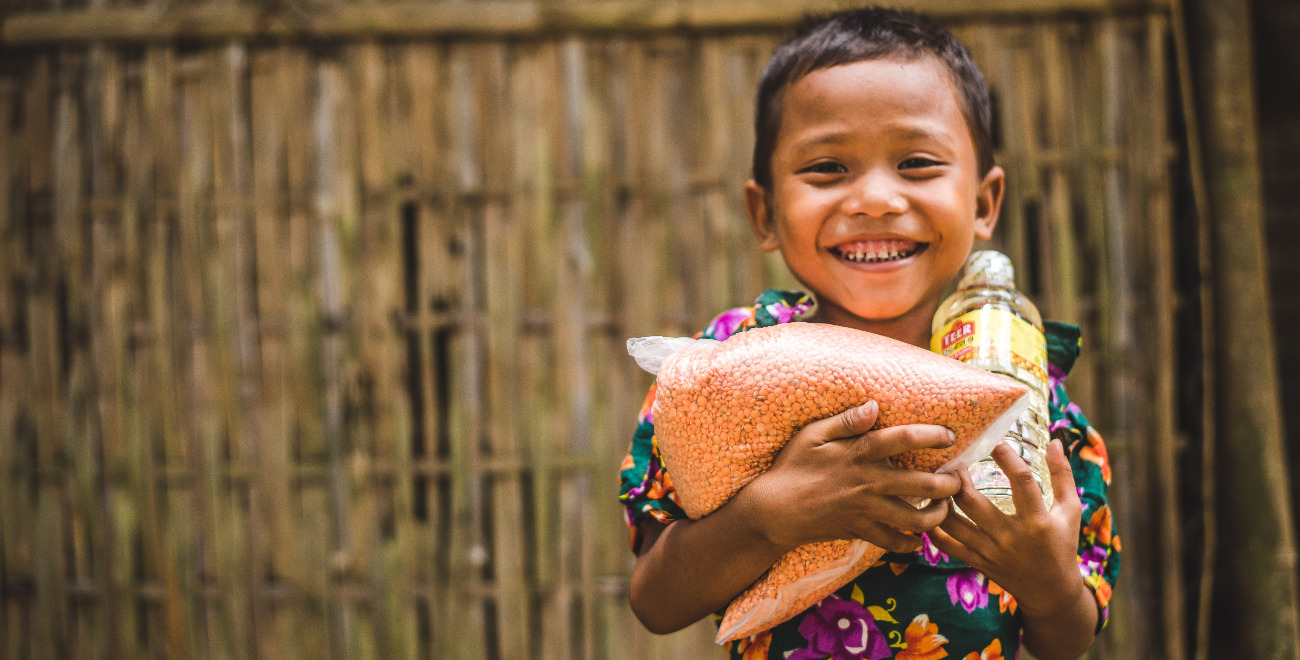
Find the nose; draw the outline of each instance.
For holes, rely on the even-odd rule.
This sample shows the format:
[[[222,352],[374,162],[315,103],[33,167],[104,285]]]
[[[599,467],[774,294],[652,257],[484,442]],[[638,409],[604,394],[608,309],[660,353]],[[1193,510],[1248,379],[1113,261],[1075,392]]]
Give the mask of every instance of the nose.
[[[903,191],[903,182],[895,171],[889,170],[873,169],[864,173],[852,182],[843,203],[845,213],[849,215],[865,215],[869,217],[882,217],[887,215],[903,213],[907,207],[907,201]]]

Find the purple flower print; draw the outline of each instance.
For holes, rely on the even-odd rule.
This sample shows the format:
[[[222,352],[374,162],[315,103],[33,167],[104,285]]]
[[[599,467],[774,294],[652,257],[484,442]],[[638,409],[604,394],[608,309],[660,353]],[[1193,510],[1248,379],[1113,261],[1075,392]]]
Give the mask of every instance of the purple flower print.
[[[950,557],[933,545],[927,533],[921,533],[922,545],[917,551],[920,555],[929,565],[934,566],[941,562],[950,561]]]
[[[794,660],[820,660],[829,657],[835,660],[874,660],[890,657],[892,653],[885,637],[875,624],[874,619],[864,607],[856,602],[831,595],[818,604],[800,623],[797,631],[810,642],[807,648],[796,650],[785,657]]]
[[[959,604],[969,613],[973,613],[977,609],[987,607],[989,594],[984,576],[975,569],[967,569],[956,572],[947,580],[947,588],[951,601],[954,605]]]
[[[1085,577],[1101,574],[1103,566],[1107,557],[1107,553],[1105,549],[1097,546],[1092,546],[1079,558],[1079,569],[1081,574]]]
[[[802,310],[787,306],[783,304],[769,304],[766,308],[769,313],[776,319],[778,323],[787,323],[791,321],[797,313],[801,313]]]
[[[748,320],[753,316],[753,310],[748,308],[736,308],[722,314],[715,318],[703,335],[723,342],[733,334]]]

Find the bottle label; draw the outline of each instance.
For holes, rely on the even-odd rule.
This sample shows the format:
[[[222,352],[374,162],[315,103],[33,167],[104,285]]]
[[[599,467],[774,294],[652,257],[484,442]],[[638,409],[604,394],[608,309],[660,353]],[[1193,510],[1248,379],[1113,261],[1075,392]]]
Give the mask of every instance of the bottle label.
[[[1010,311],[993,307],[983,307],[961,315],[935,333],[931,340],[931,351],[965,362],[976,360],[996,360],[1010,363],[1031,373],[1041,382],[1046,383],[1046,345],[1044,335],[1031,324]]]

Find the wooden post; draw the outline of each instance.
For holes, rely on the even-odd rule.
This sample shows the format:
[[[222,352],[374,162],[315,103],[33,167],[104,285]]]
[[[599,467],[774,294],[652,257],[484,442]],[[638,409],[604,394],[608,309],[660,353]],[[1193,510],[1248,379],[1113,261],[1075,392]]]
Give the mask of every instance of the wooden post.
[[[1211,244],[1217,354],[1210,357],[1217,371],[1219,453],[1220,584],[1230,585],[1235,620],[1225,637],[1248,658],[1300,658],[1300,620],[1297,609],[1296,552],[1288,490],[1268,286],[1253,79],[1252,33],[1247,0],[1191,0],[1185,4],[1192,56],[1203,144]]]

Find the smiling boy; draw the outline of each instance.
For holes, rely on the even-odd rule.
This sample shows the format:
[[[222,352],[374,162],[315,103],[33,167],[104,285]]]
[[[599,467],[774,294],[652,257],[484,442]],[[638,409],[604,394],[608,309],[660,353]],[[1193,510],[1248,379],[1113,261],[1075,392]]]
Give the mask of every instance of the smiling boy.
[[[859,537],[893,552],[829,598],[766,633],[730,645],[733,658],[1013,658],[1021,642],[1040,659],[1076,657],[1086,651],[1106,619],[1108,597],[1118,569],[1118,548],[1105,496],[1108,475],[1101,438],[1067,397],[1062,382],[1079,349],[1077,327],[1048,324],[1053,438],[1048,459],[1056,505],[1046,510],[1026,465],[1004,445],[992,454],[1013,483],[1017,514],[1006,516],[975,490],[966,475],[920,473],[894,467],[887,459],[906,450],[950,445],[947,428],[913,425],[872,430],[878,409],[872,402],[802,428],[768,469],[710,515],[692,522],[682,514],[654,442],[653,422],[645,407],[621,477],[637,561],[631,584],[631,607],[649,630],[670,633],[724,607],[786,551],[812,541]],[[775,53],[759,86],[753,178],[744,189],[750,221],[763,250],[779,250],[791,271],[817,300],[795,292],[766,291],[754,307],[723,313],[703,335],[721,340],[748,328],[798,320],[844,325],[927,347],[932,316],[977,239],[991,238],[1005,187],[1003,171],[993,163],[988,91],[968,52],[950,34],[914,13],[861,9],[810,22]],[[908,497],[932,500],[921,510],[904,503]],[[970,519],[951,513],[949,497]]]

